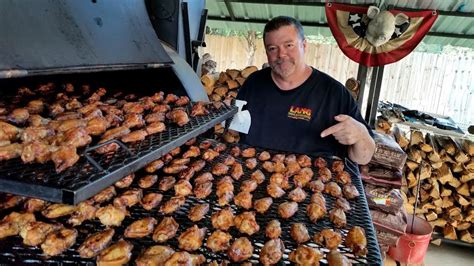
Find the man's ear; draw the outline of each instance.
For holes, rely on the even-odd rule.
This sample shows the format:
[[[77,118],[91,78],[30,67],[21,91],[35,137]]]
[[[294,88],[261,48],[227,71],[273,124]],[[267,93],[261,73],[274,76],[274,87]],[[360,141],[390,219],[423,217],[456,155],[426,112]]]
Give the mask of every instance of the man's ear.
[[[302,42],[305,53],[307,49],[307,40],[305,37]]]
[[[395,17],[395,25],[400,25],[404,24],[404,23],[409,21],[409,17],[406,14],[402,13],[398,13]]]
[[[367,11],[367,17],[370,19],[374,19],[376,15],[377,16],[380,12],[380,9],[378,7],[374,6],[370,6]]]

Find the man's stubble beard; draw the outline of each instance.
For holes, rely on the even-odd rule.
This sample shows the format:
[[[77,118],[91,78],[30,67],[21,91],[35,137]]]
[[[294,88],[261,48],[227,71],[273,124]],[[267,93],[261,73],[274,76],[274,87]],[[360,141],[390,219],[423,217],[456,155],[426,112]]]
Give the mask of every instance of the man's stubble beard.
[[[294,73],[296,69],[296,65],[294,60],[290,59],[286,60],[277,60],[271,63],[270,66],[274,72],[278,75],[282,77],[287,77]],[[283,69],[281,68],[281,64],[285,62],[291,64],[291,66],[285,69]]]

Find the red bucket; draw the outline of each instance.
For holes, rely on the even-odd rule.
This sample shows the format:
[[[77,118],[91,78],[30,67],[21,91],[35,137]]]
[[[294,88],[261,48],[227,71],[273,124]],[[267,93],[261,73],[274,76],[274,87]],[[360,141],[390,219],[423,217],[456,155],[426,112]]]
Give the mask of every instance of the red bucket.
[[[397,247],[390,247],[388,253],[389,256],[395,260],[404,263],[408,263],[419,264],[423,263],[429,244],[431,239],[432,229],[431,225],[426,221],[420,218],[413,215],[408,217],[408,221],[406,233],[400,237]]]

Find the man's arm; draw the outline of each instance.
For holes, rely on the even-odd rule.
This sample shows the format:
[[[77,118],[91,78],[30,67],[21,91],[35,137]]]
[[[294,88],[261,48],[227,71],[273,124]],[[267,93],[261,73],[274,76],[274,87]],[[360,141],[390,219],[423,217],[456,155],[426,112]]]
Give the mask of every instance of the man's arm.
[[[349,158],[353,161],[359,164],[366,164],[370,161],[375,150],[375,142],[364,125],[350,116],[341,114],[336,116],[335,119],[338,123],[328,128],[321,132],[321,137],[323,138],[329,135],[333,135],[339,143],[349,146],[348,151]]]

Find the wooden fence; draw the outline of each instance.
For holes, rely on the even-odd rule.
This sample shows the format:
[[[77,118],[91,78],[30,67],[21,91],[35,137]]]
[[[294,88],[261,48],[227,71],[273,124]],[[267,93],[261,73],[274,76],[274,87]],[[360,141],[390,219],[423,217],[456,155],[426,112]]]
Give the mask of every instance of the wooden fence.
[[[400,104],[409,108],[451,117],[463,128],[474,123],[474,52],[466,50],[441,54],[414,52],[398,62],[385,66],[380,99]],[[206,35],[207,47],[203,49],[203,53],[209,53],[217,63],[217,71],[224,71],[229,68],[242,69],[251,64],[259,68],[267,61],[262,40],[257,39],[254,59],[249,57],[249,52],[246,38],[234,36],[228,37],[212,35]],[[309,43],[305,59],[308,64],[332,76],[344,84],[348,78],[357,76],[358,64],[350,60],[344,55],[336,44],[325,44]]]

